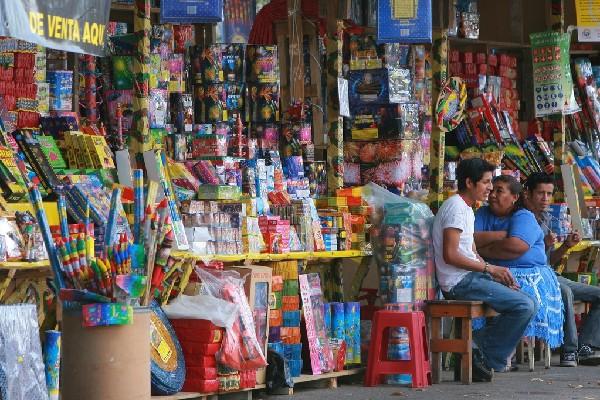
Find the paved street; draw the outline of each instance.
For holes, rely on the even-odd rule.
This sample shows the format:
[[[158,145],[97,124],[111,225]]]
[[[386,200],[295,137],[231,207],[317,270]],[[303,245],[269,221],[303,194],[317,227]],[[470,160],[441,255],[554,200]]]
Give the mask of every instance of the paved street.
[[[340,380],[340,387],[336,389],[313,389],[302,386],[297,387],[292,400],[343,400],[348,399],[367,400],[436,399],[450,400],[479,399],[523,399],[540,400],[561,399],[600,400],[600,367],[590,367],[580,366],[576,368],[562,368],[557,366],[559,356],[554,356],[552,369],[545,370],[542,363],[537,363],[535,372],[530,373],[520,364],[520,371],[504,374],[496,374],[494,383],[478,383],[468,386],[453,382],[447,382],[422,390],[414,390],[409,388],[388,386],[383,385],[376,388],[366,388],[362,386],[362,382],[356,382],[357,377],[347,377],[355,382]],[[256,393],[254,399],[283,399],[283,396],[262,396]],[[452,378],[448,374],[447,379]]]

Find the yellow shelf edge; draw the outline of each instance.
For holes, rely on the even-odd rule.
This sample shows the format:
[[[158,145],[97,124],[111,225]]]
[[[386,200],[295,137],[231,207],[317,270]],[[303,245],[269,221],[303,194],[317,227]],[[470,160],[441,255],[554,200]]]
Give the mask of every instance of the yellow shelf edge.
[[[306,252],[294,252],[278,254],[259,253],[253,254],[223,255],[201,255],[188,251],[173,251],[170,255],[176,258],[183,258],[185,257],[197,259],[197,260],[212,261],[232,262],[249,260],[260,261],[302,260],[315,259],[344,258],[351,258],[369,256],[370,254],[357,250],[346,250],[342,251],[328,251]]]
[[[36,269],[49,267],[50,265],[48,260],[44,260],[42,261],[33,262],[21,261],[14,261],[0,262],[0,269],[19,269],[23,270],[30,269]]]

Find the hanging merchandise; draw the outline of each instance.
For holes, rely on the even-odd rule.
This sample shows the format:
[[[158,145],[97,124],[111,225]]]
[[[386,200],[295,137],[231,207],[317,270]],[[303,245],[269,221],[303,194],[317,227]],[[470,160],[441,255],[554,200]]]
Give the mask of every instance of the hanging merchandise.
[[[435,109],[435,120],[440,130],[447,132],[454,130],[458,126],[465,116],[465,109],[467,101],[467,91],[466,86],[461,78],[453,77],[445,83],[440,92]]]
[[[377,2],[377,41],[381,43],[390,43],[394,42],[409,43],[430,43],[432,39],[432,13],[431,0],[381,0]]]
[[[548,32],[530,34],[532,51],[534,99],[535,117],[541,117],[554,114],[570,114],[577,106],[574,100],[571,70],[569,65],[570,33]]]

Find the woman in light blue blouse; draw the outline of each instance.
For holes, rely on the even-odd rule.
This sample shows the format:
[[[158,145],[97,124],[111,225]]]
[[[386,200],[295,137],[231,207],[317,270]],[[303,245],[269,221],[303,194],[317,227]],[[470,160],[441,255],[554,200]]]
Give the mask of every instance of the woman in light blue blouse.
[[[543,233],[533,214],[520,206],[521,185],[514,177],[503,175],[495,178],[493,182],[494,188],[488,199],[489,206],[480,207],[475,216],[475,240],[478,252],[487,261],[493,264],[508,267],[518,283],[521,290],[535,299],[539,305],[537,314],[526,329],[524,336],[534,336],[543,340],[552,348],[559,347],[563,341],[563,305],[559,285],[554,272],[547,264]]]

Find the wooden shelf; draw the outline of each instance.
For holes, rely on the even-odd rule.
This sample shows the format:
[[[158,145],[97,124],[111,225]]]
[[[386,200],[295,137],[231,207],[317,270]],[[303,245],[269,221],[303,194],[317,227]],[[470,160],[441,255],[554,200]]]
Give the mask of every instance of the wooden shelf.
[[[173,251],[170,255],[176,258],[194,258],[200,260],[210,261],[235,262],[248,260],[263,261],[301,260],[319,259],[352,258],[368,256],[371,254],[358,250],[349,250],[345,251],[328,251],[306,252],[293,252],[281,254],[269,254],[265,253],[251,254],[221,255],[200,255],[187,251]]]
[[[250,388],[234,391],[222,393],[205,393],[185,392],[181,392],[174,395],[168,396],[153,396],[150,398],[157,400],[179,400],[192,399],[199,400],[203,399],[212,398],[219,395],[225,395],[233,393],[237,393],[248,392],[248,391],[265,389],[267,385],[263,384],[257,384],[254,388]]]
[[[294,383],[299,383],[319,380],[326,379],[355,375],[360,373],[365,369],[361,368],[352,368],[354,369],[342,370],[344,371],[333,372],[317,375],[302,374],[299,377],[293,378]]]
[[[124,11],[134,12],[135,8],[133,4],[129,4],[111,3],[111,10]],[[160,12],[160,8],[158,7],[152,7],[151,9],[151,13],[159,14]]]
[[[488,41],[479,39],[471,39],[455,37],[448,37],[452,47],[454,45],[466,46],[470,45],[475,46],[484,46],[488,48],[518,49],[527,49],[531,47],[529,44],[526,44],[510,42]]]
[[[33,262],[20,261],[16,261],[0,262],[0,270],[8,270],[12,269],[19,270],[29,270],[42,269],[49,268],[50,265],[48,259],[43,261]]]
[[[600,54],[600,50],[570,50],[570,55],[596,55]]]
[[[293,378],[292,377],[294,384],[306,382],[327,380],[331,380],[330,385],[331,389],[337,387],[337,378],[359,374],[363,372],[365,368],[353,368],[346,370],[316,375],[303,374],[298,377]],[[224,393],[203,393],[181,392],[171,396],[152,396],[152,400],[186,400],[184,399],[205,400],[212,399],[221,395],[225,395],[234,393],[249,392],[247,391],[266,389],[265,384],[257,385],[255,388],[246,389]],[[282,388],[282,394],[289,395],[293,395],[293,388]]]

